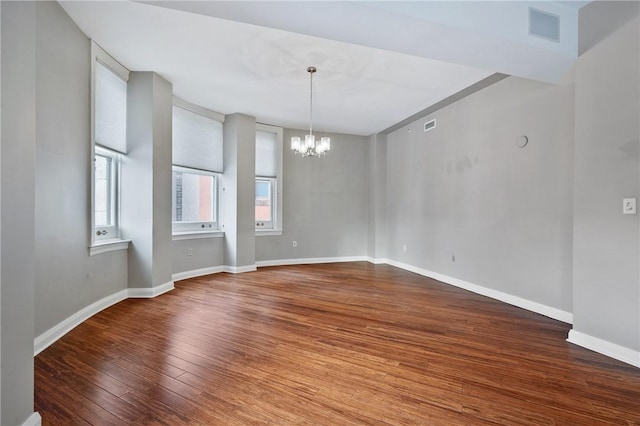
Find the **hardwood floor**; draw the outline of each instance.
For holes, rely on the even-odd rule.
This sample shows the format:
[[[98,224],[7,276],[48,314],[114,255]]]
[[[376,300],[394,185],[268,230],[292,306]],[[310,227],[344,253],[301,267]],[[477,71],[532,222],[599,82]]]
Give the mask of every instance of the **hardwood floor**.
[[[155,299],[124,301],[92,317],[35,358],[35,408],[43,416],[43,424],[114,425],[124,424],[291,425],[573,425],[640,424],[640,369],[616,361],[566,342],[569,325],[389,266],[364,263],[349,263],[263,268],[254,273],[213,275],[177,282],[175,290]]]

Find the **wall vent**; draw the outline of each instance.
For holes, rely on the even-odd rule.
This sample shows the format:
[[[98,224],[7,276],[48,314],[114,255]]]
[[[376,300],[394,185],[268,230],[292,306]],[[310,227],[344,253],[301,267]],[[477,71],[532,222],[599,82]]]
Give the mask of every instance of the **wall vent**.
[[[436,126],[436,119],[433,119],[424,123],[424,132],[426,132],[435,128]]]
[[[532,8],[529,8],[529,34],[535,36],[556,42],[560,42],[560,20],[559,16],[547,12]]]

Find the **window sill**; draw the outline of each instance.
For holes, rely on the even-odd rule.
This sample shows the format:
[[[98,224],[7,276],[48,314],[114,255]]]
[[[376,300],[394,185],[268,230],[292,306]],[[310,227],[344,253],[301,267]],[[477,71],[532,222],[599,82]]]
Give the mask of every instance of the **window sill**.
[[[130,240],[111,239],[109,240],[104,240],[96,242],[89,248],[89,255],[92,256],[104,253],[115,251],[123,250],[127,250]]]
[[[282,231],[280,230],[256,230],[255,233],[256,236],[278,236],[282,235]]]
[[[189,231],[187,232],[178,232],[172,234],[172,241],[188,240],[197,239],[216,238],[220,238],[225,236],[223,231]]]

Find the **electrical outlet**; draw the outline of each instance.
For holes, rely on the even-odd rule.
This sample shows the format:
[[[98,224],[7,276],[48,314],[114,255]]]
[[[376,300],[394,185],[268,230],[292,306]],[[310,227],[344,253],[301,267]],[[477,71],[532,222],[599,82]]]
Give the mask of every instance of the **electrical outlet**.
[[[297,246],[297,241],[293,241],[292,244],[292,245],[295,249]]]
[[[407,246],[405,243],[403,246],[403,252],[407,252]]]
[[[623,214],[627,214],[634,215],[636,214],[636,198],[626,198],[624,199],[623,200]]]
[[[451,258],[452,262],[456,262],[456,258],[455,255],[452,255]]]
[[[192,248],[187,248],[187,256],[191,256],[193,255],[193,251]]]

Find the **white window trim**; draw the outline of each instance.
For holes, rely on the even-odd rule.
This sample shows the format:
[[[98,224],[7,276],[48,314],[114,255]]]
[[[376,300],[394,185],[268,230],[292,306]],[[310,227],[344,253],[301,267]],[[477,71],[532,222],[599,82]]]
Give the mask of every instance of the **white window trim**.
[[[111,178],[110,189],[111,193],[109,196],[111,203],[110,207],[111,225],[98,227],[94,223],[93,232],[93,243],[95,245],[102,241],[108,240],[119,239],[120,237],[119,230],[120,204],[121,154],[99,146],[94,146],[94,162],[97,155],[110,158],[112,163],[110,174]],[[97,232],[106,232],[105,236],[101,237]],[[95,205],[95,193],[92,197]],[[95,181],[95,164],[94,166],[94,183]],[[95,212],[93,212],[93,219],[95,222]]]
[[[272,229],[261,230],[256,229],[255,236],[267,236],[282,235],[283,225],[283,147],[283,128],[275,126],[260,123],[256,123],[256,130],[261,131],[275,133],[277,142],[277,150],[276,154],[277,160],[275,181],[276,181],[274,197],[275,199],[275,218]]]
[[[271,194],[270,193],[271,205],[271,214],[272,220],[267,222],[267,226],[265,228],[263,222],[255,220],[256,231],[271,230],[276,230],[277,216],[278,214],[276,210],[277,208],[277,178],[273,177],[255,176],[255,181],[267,181],[271,184],[269,185]],[[259,227],[258,223],[262,223],[261,227]]]
[[[89,255],[92,256],[104,253],[122,250],[127,250],[130,242],[130,240],[114,239],[104,240],[97,242],[89,248]]]
[[[218,230],[216,231],[203,231],[181,232],[177,232],[172,234],[172,241],[191,240],[198,239],[221,238],[225,236],[223,231]]]
[[[214,207],[216,220],[213,222],[191,222],[185,223],[172,221],[172,239],[177,240],[183,239],[208,238],[203,235],[211,235],[211,237],[220,232],[220,189],[221,173],[173,165],[171,171],[179,171],[184,173],[197,174],[214,177]],[[182,238],[180,236],[186,236],[188,235],[192,237]]]
[[[120,239],[120,229],[119,224],[120,216],[120,212],[119,208],[120,204],[120,164],[117,165],[117,174],[116,179],[118,187],[116,190],[116,209],[115,214],[116,228],[114,238],[100,240],[96,235],[94,210],[95,206],[95,174],[93,166],[96,152],[95,129],[95,83],[96,61],[98,61],[115,73],[120,76],[123,80],[128,81],[129,77],[129,70],[118,62],[99,46],[96,42],[92,40],[91,45],[91,85],[90,89],[91,99],[90,105],[91,131],[90,158],[90,163],[92,166],[90,176],[90,225],[90,239],[89,243],[90,255],[98,254],[108,251],[127,249],[129,241]],[[105,248],[110,246],[112,249]]]
[[[269,236],[281,236],[282,234],[282,230],[266,229],[260,230],[262,229],[256,229],[255,235],[258,237]]]

